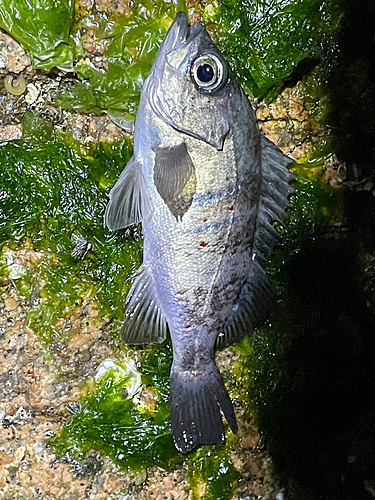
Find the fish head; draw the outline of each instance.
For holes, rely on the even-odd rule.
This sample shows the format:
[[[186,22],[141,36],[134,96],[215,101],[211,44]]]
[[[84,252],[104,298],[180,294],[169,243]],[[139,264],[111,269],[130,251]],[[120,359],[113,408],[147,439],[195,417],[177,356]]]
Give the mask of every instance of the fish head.
[[[189,26],[186,13],[180,12],[176,16],[160,47],[145,87],[146,96],[154,113],[166,123],[178,131],[204,141],[219,150],[223,148],[224,142],[230,128],[229,110],[230,106],[230,101],[238,92],[239,86],[230,71],[228,64],[201,23],[197,23]]]

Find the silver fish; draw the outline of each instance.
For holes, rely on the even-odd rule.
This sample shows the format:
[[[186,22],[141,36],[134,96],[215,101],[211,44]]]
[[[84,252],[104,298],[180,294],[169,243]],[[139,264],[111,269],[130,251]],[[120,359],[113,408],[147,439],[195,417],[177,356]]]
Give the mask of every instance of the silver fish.
[[[289,203],[287,197],[293,190],[289,184],[293,176],[285,167],[291,161],[272,143],[259,133],[251,105],[228,65],[201,23],[189,26],[186,15],[180,11],[173,22],[159,50],[150,73],[144,84],[135,126],[134,155],[112,189],[105,217],[107,226],[113,231],[142,221],[144,237],[144,260],[129,294],[122,332],[123,341],[130,344],[156,343],[164,341],[169,327],[173,348],[173,361],[171,372],[170,416],[175,444],[179,451],[186,453],[198,445],[221,443],[225,438],[220,408],[234,433],[238,429],[232,404],[214,358],[215,348],[227,346],[251,333],[268,318],[274,301],[274,291],[262,267],[269,257],[278,235],[270,222],[283,220]]]

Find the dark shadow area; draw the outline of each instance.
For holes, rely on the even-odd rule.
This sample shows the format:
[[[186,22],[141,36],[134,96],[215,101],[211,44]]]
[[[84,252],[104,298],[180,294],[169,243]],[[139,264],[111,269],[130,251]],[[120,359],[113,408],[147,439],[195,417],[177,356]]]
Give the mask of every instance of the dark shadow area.
[[[320,59],[316,58],[306,58],[301,60],[293,70],[289,77],[284,81],[282,89],[295,87],[294,86],[307,75],[320,63]]]
[[[331,103],[330,124],[335,137],[335,147],[339,160],[346,162],[349,180],[355,179],[358,174],[359,179],[368,177],[375,180],[375,42],[375,2],[371,0],[343,0],[344,14],[340,30],[331,54],[327,58],[327,67],[328,87]]]
[[[262,410],[260,423],[267,436],[269,449],[287,487],[289,499],[359,500],[371,498],[364,488],[365,481],[375,480],[375,319],[366,302],[366,297],[362,290],[361,271],[358,262],[358,231],[318,236],[315,241],[304,247],[289,263],[286,270],[288,277],[287,291],[288,295],[283,315],[287,320],[284,335],[291,339],[280,362],[282,376],[277,389],[277,399]],[[371,241],[373,252],[375,247]]]
[[[369,500],[375,497],[375,315],[375,198],[370,191],[355,192],[347,190],[345,194],[347,227],[322,234],[318,234],[290,259],[284,271],[287,283],[281,322],[281,335],[285,342],[283,355],[277,368],[282,374],[273,398],[260,408],[260,428],[265,432],[268,447],[279,470],[288,500]],[[330,124],[334,133],[336,153],[341,163],[345,161],[349,180],[375,180],[375,2],[368,0],[344,2],[345,14],[327,70],[330,99],[332,104]]]

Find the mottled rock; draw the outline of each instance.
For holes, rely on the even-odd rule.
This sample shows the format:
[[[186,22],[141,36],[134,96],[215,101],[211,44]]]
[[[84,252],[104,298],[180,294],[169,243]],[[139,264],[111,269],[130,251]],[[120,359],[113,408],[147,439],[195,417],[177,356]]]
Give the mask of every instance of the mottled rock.
[[[112,12],[116,12],[120,14],[130,14],[131,10],[130,11],[132,3],[131,0],[95,0],[95,4],[100,11]]]
[[[14,125],[9,125],[5,126],[0,126],[0,142],[7,142],[19,139],[22,137],[22,132],[20,128],[18,126]]]
[[[124,137],[124,133],[121,129],[111,122],[107,116],[91,116],[80,114],[69,114],[67,117],[62,126],[64,130],[71,133],[74,139],[83,142],[114,142],[119,140]]]
[[[103,55],[106,50],[111,43],[110,39],[97,38],[96,36],[97,28],[88,29],[82,39],[82,44],[84,49],[90,54],[96,54]]]
[[[22,46],[15,41],[11,36],[4,32],[4,30],[0,29],[0,75],[10,73],[8,72],[19,74],[27,68],[31,68],[31,61],[29,57],[26,53]]]

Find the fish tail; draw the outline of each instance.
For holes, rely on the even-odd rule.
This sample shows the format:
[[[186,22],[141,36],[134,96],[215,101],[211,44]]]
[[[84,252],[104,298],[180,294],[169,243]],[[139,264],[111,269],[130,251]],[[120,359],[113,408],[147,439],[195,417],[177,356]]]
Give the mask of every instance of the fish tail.
[[[218,444],[223,442],[225,438],[222,417],[219,409],[222,410],[233,432],[237,432],[237,423],[232,403],[226,389],[221,375],[213,360],[211,365],[203,371],[178,371],[172,369],[171,377],[170,406],[172,430],[176,448],[183,453],[187,453],[197,446],[203,444]]]

